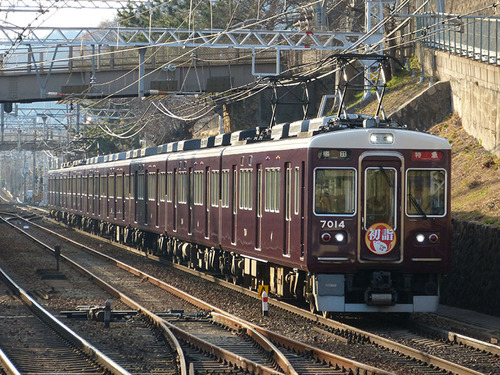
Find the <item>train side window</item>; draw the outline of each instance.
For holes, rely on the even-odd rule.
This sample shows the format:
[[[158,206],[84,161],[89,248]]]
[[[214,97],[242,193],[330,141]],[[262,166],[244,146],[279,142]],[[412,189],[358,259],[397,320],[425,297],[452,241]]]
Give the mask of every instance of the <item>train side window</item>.
[[[356,210],[356,173],[355,169],[345,168],[347,169],[317,168],[314,173],[314,182],[315,190],[314,202],[315,214],[348,215],[354,215]]]
[[[230,171],[228,170],[223,170],[222,173],[222,184],[221,188],[222,192],[222,207],[224,208],[228,208],[229,206],[229,199],[230,195],[229,193],[229,189]]]
[[[285,184],[285,217],[287,221],[291,220],[292,214],[292,208],[291,204],[292,200],[291,194],[292,190],[292,181],[291,176],[292,176],[290,163],[286,163]]]
[[[126,174],[124,178],[124,197],[125,199],[129,199],[130,197],[130,193],[131,179],[130,174]]]
[[[123,197],[123,174],[120,174],[116,176],[116,198],[118,199],[122,199]]]
[[[89,176],[88,188],[88,192],[90,197],[94,195],[94,176],[92,175]]]
[[[213,170],[212,173],[212,183],[211,181],[212,187],[211,192],[212,196],[211,203],[212,207],[218,207],[219,203],[220,190],[220,186],[219,171],[217,170]]]
[[[274,212],[276,213],[280,211],[280,190],[281,172],[280,168],[265,168],[265,212]]]
[[[406,185],[407,198],[406,203],[406,212],[408,216],[416,216],[420,217],[429,215],[432,216],[444,216],[446,213],[446,171],[441,169],[411,169],[407,170]]]
[[[115,182],[115,176],[114,174],[110,174],[108,177],[108,197],[110,198],[114,198],[115,196],[115,186],[114,188]]]
[[[295,190],[294,188],[294,214],[297,215],[299,214],[300,206],[300,188],[301,190],[300,181],[300,168],[296,166],[295,170],[294,179]]]
[[[177,196],[178,204],[186,204],[187,202],[187,190],[188,186],[187,181],[187,172],[185,171],[179,171],[177,175]]]
[[[145,174],[143,173],[138,173],[137,178],[137,187],[136,185],[137,191],[137,199],[140,200],[144,200],[145,196],[144,194],[145,182]]]
[[[148,174],[148,185],[147,183],[148,191],[148,200],[152,201],[156,200],[156,184],[155,177],[156,179],[156,174],[155,172],[151,172],[149,173]]]
[[[203,179],[204,173],[203,169],[198,171],[194,171],[194,205],[203,205]]]
[[[159,182],[158,180],[159,188],[159,199],[162,203],[163,202],[165,201],[166,191],[166,177],[165,172],[161,172],[159,175]]]
[[[240,196],[239,207],[240,209],[251,210],[253,205],[253,199],[252,201],[253,193],[253,185],[252,187],[253,179],[253,169],[240,169]]]
[[[172,172],[168,172],[166,176],[166,196],[167,202],[172,202],[173,198],[173,174]]]
[[[100,185],[101,187],[100,192],[100,196],[103,197],[107,196],[107,180],[106,176],[101,176],[101,180]]]

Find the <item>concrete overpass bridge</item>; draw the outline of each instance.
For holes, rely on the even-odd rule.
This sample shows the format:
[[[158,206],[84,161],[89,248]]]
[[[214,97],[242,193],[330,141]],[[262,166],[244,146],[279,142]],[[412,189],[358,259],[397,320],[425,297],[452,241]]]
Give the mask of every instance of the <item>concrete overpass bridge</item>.
[[[25,132],[18,129],[8,129],[1,133],[0,142],[0,152],[7,151],[29,151],[34,152],[44,150],[60,150],[67,147],[69,139],[67,132],[48,132],[48,134],[44,134],[33,132]]]
[[[311,54],[318,60],[318,54],[326,56],[334,51],[354,51],[362,49],[381,40],[383,34],[375,33],[367,36],[363,33],[347,32],[277,31],[243,29],[239,30],[198,30],[122,28],[49,28],[23,29],[15,27],[1,27],[0,32],[0,49],[3,53],[0,72],[0,102],[7,103],[86,98],[91,99],[138,96],[178,94],[195,94],[221,92],[259,82],[263,77],[280,75],[284,70],[298,65]]]

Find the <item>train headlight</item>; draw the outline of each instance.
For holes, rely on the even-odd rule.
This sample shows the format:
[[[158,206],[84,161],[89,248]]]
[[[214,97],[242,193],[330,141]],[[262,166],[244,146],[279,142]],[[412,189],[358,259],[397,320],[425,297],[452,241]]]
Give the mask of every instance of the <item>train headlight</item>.
[[[393,144],[394,142],[394,135],[390,133],[372,133],[369,139],[371,144]]]
[[[321,236],[322,241],[325,242],[329,242],[331,240],[331,236],[330,233],[323,233]]]
[[[417,234],[416,237],[417,242],[419,243],[423,243],[425,240],[425,235],[423,234]]]
[[[334,237],[336,241],[340,243],[345,241],[345,237],[344,233],[340,232],[339,232],[337,233],[336,233]]]

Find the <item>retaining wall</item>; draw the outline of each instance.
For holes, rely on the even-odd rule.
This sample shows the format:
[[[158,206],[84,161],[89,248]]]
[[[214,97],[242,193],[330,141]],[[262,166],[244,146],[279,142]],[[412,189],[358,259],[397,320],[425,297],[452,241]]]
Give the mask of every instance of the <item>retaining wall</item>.
[[[389,115],[390,118],[408,126],[411,129],[423,131],[427,130],[436,124],[444,121],[447,117],[452,112],[450,82],[438,82],[420,94],[401,106],[394,112]]]
[[[493,227],[467,222],[462,222],[453,220],[452,262],[451,270],[443,279],[441,293],[441,303],[493,315],[500,316],[500,228]]]
[[[435,77],[441,81],[449,81],[452,94],[451,100],[452,106],[452,111],[458,113],[462,120],[462,125],[469,134],[480,140],[484,148],[500,157],[500,115],[499,111],[500,97],[500,67],[450,54],[445,52],[425,48],[419,56],[423,56],[423,66],[426,74]]]

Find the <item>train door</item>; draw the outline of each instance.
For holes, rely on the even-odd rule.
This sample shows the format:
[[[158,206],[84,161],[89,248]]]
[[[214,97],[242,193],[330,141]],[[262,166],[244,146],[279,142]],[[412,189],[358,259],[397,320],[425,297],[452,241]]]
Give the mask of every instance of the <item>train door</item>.
[[[156,170],[155,179],[155,204],[156,208],[155,217],[155,226],[159,228],[160,220],[159,216],[160,206],[160,187],[164,179],[160,178],[160,174],[159,169]]]
[[[111,177],[112,190],[111,193],[113,194],[113,198],[112,202],[113,204],[112,211],[112,216],[115,220],[117,216],[117,214],[116,216],[117,208],[117,185],[116,187],[117,182],[116,173],[113,173]]]
[[[107,183],[106,184],[106,192],[105,190],[106,198],[106,217],[111,217],[113,212],[113,204],[112,200],[115,198],[111,195],[113,195],[113,191],[111,189],[111,185],[110,183],[112,174],[108,174],[105,178]]]
[[[256,207],[255,211],[256,215],[256,239],[255,243],[256,243],[255,247],[260,250],[262,245],[262,204],[263,187],[262,172],[262,164],[257,164],[256,189]]]
[[[284,214],[284,226],[285,224],[284,233],[284,237],[283,256],[290,256],[291,250],[291,232],[292,212],[292,208],[291,204],[292,200],[292,184],[291,165],[288,161],[285,165],[285,175],[284,184],[285,182],[284,190],[285,192],[284,197],[285,201]]]
[[[100,175],[95,173],[94,178],[94,203],[93,207],[94,211],[94,215],[99,215],[100,209],[100,198],[99,200],[100,192]]]
[[[193,226],[194,218],[193,212],[194,196],[194,175],[193,168],[189,168],[188,175],[188,186],[187,190],[189,193],[187,198],[188,198],[187,206],[188,208],[188,234],[192,234],[194,225]]]
[[[205,232],[204,236],[208,239],[210,235],[209,233],[210,223],[210,218],[211,196],[211,189],[210,182],[211,172],[210,167],[206,167],[205,172],[204,182],[205,188],[205,225],[204,232]]]
[[[173,205],[173,231],[177,231],[177,212],[178,206],[177,208],[178,200],[178,196],[177,198],[178,192],[177,180],[178,178],[178,170],[174,169],[172,177],[173,181],[172,182],[173,195],[172,193]]]
[[[232,179],[233,177],[232,184],[231,205],[232,214],[231,217],[232,218],[231,225],[232,230],[231,231],[231,241],[234,245],[237,240],[236,234],[237,232],[237,204],[238,188],[237,173],[237,169],[236,165],[233,165],[232,170]]]
[[[133,184],[133,190],[134,208],[134,222],[137,222],[138,220],[138,170],[134,171]]]
[[[401,233],[401,178],[402,157],[398,154],[392,153],[368,153],[362,156],[360,176],[361,180],[360,213],[362,223],[361,227],[360,244],[358,257],[360,262],[402,262]]]
[[[300,216],[300,235],[299,239],[300,243],[300,257],[303,258],[305,250],[304,247],[306,224],[304,212],[305,198],[305,163],[303,160],[300,167],[296,167],[295,172],[295,190],[294,207],[294,214]]]

